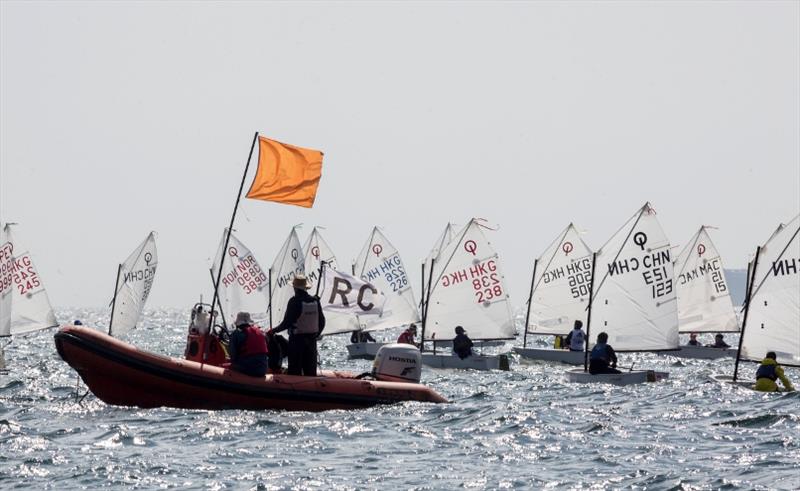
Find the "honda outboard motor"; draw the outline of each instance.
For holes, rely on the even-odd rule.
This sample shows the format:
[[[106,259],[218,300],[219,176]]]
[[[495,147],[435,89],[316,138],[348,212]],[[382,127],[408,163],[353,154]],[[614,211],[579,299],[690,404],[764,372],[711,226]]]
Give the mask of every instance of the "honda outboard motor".
[[[421,367],[422,367],[420,351],[414,346],[407,344],[388,344],[381,347],[377,353],[373,365],[372,376],[378,380],[385,381],[419,383],[421,376]]]

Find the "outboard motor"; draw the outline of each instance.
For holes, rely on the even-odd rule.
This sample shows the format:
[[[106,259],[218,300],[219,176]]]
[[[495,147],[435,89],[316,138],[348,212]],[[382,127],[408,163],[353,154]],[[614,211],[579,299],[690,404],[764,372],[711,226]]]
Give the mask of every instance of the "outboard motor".
[[[217,335],[209,333],[210,305],[199,303],[193,307],[191,314],[191,318],[187,340],[186,348],[184,353],[185,359],[217,366],[222,366],[227,360],[226,352]],[[204,355],[208,357],[204,361]],[[205,344],[210,344],[207,348]]]
[[[419,383],[421,376],[421,355],[419,349],[409,344],[388,344],[381,347],[377,353],[373,365],[372,375],[375,379],[383,381]]]

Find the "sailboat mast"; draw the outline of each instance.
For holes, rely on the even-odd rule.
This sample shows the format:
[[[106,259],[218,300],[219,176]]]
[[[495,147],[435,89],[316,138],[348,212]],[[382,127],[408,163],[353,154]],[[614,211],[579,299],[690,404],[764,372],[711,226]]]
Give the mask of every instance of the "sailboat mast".
[[[593,300],[593,288],[595,277],[596,252],[593,252],[592,257],[591,280],[590,284],[589,299],[588,311],[587,315],[586,338],[584,352],[585,350],[584,363],[584,372],[588,371],[589,350],[588,349],[590,341],[590,336],[591,316]]]
[[[268,307],[269,319],[269,324],[271,329],[273,327],[272,318],[272,267],[270,267],[268,271],[268,280],[269,300]]]
[[[736,356],[733,378],[734,383],[737,380],[740,357],[741,350],[745,333],[745,330],[748,318],[748,314],[750,307],[753,286],[757,269],[761,246],[758,245],[755,257],[752,262],[752,277],[749,283],[747,293],[744,315]]]
[[[222,320],[223,327],[227,332],[228,330],[224,314],[221,303],[221,299],[217,299],[217,303],[219,307],[220,313]],[[217,288],[217,284],[215,282],[214,284],[214,279],[213,268],[209,268],[209,272],[211,277],[212,285],[216,291]]]
[[[527,344],[527,337],[529,321],[533,291],[534,291],[535,276],[537,268],[538,262],[538,257],[534,263],[531,284],[529,296],[528,301],[528,305],[525,322],[524,329],[524,333],[523,348],[525,348]]]
[[[431,291],[431,285],[434,266],[435,259],[431,257],[431,264],[428,278],[427,293],[427,297],[423,288],[423,297],[425,298],[422,315],[422,329],[420,345],[420,351],[424,351],[425,331],[426,327],[428,310]],[[434,350],[436,349],[434,340],[433,342]],[[423,277],[423,286],[424,288],[424,275]],[[424,271],[424,265],[423,267],[423,273]]]
[[[112,335],[112,329],[114,316],[115,306],[118,290],[119,280],[121,272],[122,264],[118,264],[118,270],[117,275],[115,283],[114,294],[112,301],[112,307],[108,333],[110,335]]]

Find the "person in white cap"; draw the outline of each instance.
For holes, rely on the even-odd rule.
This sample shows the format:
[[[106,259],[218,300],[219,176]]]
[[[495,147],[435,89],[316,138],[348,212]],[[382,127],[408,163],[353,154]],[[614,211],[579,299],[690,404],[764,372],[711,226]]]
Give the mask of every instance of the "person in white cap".
[[[266,339],[263,333],[253,322],[248,312],[238,312],[235,322],[236,330],[230,335],[229,352],[232,370],[252,376],[260,377],[266,375],[268,368],[268,351]]]
[[[304,275],[298,273],[293,280],[294,296],[288,301],[283,321],[276,327],[270,330],[268,334],[278,333],[288,329],[289,335],[288,374],[293,375],[316,376],[317,372],[317,340],[325,326],[325,318],[318,298],[310,296],[307,291],[310,287],[308,281]]]

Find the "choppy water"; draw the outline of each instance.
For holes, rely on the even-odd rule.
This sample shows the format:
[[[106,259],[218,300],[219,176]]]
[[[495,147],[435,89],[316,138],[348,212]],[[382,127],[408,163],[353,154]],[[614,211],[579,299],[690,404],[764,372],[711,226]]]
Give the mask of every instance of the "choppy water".
[[[711,381],[710,374],[732,371],[732,361],[683,361],[648,354],[624,355],[623,365],[635,359],[637,366],[671,371],[666,382],[626,387],[570,385],[561,380],[562,366],[543,364],[520,365],[515,359],[511,372],[425,371],[422,379],[453,402],[439,405],[411,403],[360,410],[312,413],[233,411],[146,410],[108,406],[89,394],[80,405],[75,400],[76,374],[57,356],[50,331],[17,338],[5,351],[10,373],[0,375],[0,489],[132,488],[231,489],[426,489],[483,488],[800,489],[800,394],[761,394]],[[188,312],[181,310],[153,310],[129,339],[143,348],[180,357],[183,351]],[[320,347],[324,366],[367,371],[371,362],[346,360],[345,338],[327,338]],[[106,321],[99,311],[61,310],[59,320],[78,318],[97,325]],[[795,383],[800,380],[799,370],[788,370]],[[755,367],[747,363],[743,374],[751,376]]]

